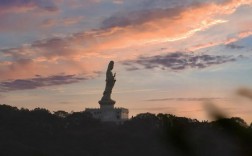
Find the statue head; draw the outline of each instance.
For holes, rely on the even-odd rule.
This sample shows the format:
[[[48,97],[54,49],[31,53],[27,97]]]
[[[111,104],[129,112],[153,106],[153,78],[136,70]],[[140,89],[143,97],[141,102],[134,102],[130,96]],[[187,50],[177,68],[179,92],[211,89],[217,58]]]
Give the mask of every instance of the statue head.
[[[108,70],[112,70],[114,66],[114,61],[110,61],[110,63],[108,65]]]

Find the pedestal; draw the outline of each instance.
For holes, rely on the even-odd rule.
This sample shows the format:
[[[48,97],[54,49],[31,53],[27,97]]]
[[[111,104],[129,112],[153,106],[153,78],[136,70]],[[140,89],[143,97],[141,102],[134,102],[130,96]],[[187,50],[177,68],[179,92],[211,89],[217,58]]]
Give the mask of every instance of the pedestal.
[[[103,109],[114,109],[114,104],[117,102],[113,100],[100,100],[98,103],[100,104],[100,108]]]

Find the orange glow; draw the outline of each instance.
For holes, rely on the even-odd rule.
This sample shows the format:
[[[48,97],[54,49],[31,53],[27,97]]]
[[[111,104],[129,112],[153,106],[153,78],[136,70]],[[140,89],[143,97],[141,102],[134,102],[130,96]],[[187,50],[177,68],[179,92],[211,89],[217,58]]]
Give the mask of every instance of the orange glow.
[[[221,19],[225,16],[233,13],[239,6],[247,4],[252,4],[252,0],[234,0],[223,4],[207,3],[192,7],[180,12],[176,18],[166,17],[152,17],[149,21],[135,25],[131,25],[124,27],[116,27],[105,29],[96,30],[74,34],[64,38],[55,38],[48,40],[41,40],[29,45],[15,49],[29,55],[30,60],[25,60],[29,62],[19,62],[1,65],[4,66],[1,70],[2,75],[1,79],[7,79],[15,77],[24,78],[32,77],[37,74],[50,75],[60,72],[66,72],[69,74],[92,74],[92,71],[88,68],[93,65],[93,71],[98,71],[103,64],[102,61],[98,67],[96,62],[92,62],[92,58],[94,57],[98,60],[105,60],[109,55],[110,59],[117,58],[117,60],[121,60],[134,57],[145,54],[145,51],[138,51],[138,53],[133,55],[129,49],[136,47],[141,48],[153,44],[178,41],[188,39],[198,32],[206,30],[213,26],[227,22],[227,20]],[[222,44],[227,44],[238,40],[252,34],[252,32],[243,32],[236,37],[228,40],[212,42],[195,46],[189,50],[196,50]],[[13,59],[19,59],[23,57],[12,55]],[[121,54],[122,50],[128,49],[126,54]],[[71,20],[68,22],[77,22]],[[18,67],[22,65],[22,69]]]

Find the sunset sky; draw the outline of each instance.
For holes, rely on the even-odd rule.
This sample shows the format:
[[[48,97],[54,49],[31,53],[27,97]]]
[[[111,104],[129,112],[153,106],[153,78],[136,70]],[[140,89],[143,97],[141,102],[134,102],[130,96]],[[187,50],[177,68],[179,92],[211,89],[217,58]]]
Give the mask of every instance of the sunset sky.
[[[53,112],[57,110],[74,111],[82,111],[86,108],[92,108],[99,107],[98,102],[102,96],[105,85],[105,74],[107,66],[110,60],[115,60],[115,66],[113,72],[117,73],[117,80],[111,97],[117,102],[114,106],[129,108],[130,116],[145,112],[158,113],[168,113],[203,120],[209,119],[204,108],[205,103],[211,102],[231,116],[240,116],[248,122],[252,122],[252,101],[236,94],[239,88],[252,88],[252,0],[0,0],[0,103],[14,106],[32,109],[39,107],[46,108]]]

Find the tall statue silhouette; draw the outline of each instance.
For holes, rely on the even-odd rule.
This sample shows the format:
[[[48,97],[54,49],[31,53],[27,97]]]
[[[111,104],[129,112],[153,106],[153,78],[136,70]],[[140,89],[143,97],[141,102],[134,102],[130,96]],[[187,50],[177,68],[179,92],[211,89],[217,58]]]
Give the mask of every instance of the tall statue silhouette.
[[[104,104],[107,105],[114,105],[116,102],[115,101],[111,99],[111,96],[112,90],[116,81],[115,77],[116,75],[116,73],[113,74],[112,72],[114,65],[114,61],[110,61],[110,64],[109,62],[106,74],[106,84],[105,89],[103,93],[103,96],[99,102],[99,104],[104,105]]]

